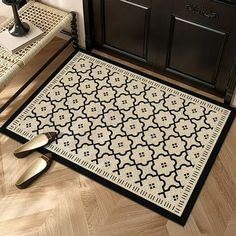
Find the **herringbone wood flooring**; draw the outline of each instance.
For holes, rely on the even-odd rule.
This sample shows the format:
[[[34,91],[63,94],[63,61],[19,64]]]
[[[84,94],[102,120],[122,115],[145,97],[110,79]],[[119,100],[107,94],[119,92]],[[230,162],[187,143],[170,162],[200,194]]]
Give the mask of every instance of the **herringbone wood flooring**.
[[[116,193],[80,174],[58,163],[54,162],[51,168],[29,188],[24,190],[18,190],[15,186],[15,182],[24,169],[29,165],[38,154],[36,153],[24,159],[16,159],[12,153],[20,144],[4,135],[0,135],[0,235],[11,235],[24,236],[35,235],[86,236],[134,236],[140,235],[149,236],[193,236],[197,235],[228,236],[236,236],[236,147],[235,143],[236,137],[236,122],[234,122],[214,165],[193,209],[188,221],[184,227],[178,225],[134,202]],[[37,68],[63,41],[56,39],[50,44],[39,55],[16,76],[0,95],[0,105],[4,103],[7,99]],[[45,71],[37,79],[0,117],[3,122],[47,77],[51,71],[59,65],[72,49],[70,48]],[[199,92],[198,90],[183,84],[177,84]],[[201,93],[213,98],[217,98],[206,92]],[[164,79],[174,82],[166,77],[161,76]],[[146,71],[154,76],[155,72]]]

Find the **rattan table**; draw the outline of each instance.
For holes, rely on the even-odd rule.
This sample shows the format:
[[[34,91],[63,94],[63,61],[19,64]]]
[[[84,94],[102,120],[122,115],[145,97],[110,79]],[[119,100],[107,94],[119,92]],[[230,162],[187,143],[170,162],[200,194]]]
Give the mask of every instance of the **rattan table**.
[[[71,27],[71,36],[72,42],[74,47],[78,47],[77,34],[76,17],[74,12],[66,12],[44,4],[32,1],[30,1],[19,10],[20,19],[27,20],[38,27],[44,32],[43,36],[29,45],[14,54],[9,52],[0,46],[0,90],[4,88],[8,81],[24,66],[43,48],[61,31],[66,28]],[[9,25],[13,23],[13,18],[9,18],[4,22],[0,26],[0,32],[8,29]]]

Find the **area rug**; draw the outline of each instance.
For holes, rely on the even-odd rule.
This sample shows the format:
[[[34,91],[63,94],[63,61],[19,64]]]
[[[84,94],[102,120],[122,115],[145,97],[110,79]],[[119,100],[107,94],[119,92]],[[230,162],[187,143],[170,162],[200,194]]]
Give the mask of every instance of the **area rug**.
[[[58,139],[41,152],[49,151],[53,152],[56,160],[99,182],[174,221],[184,225],[221,146],[234,117],[234,113],[230,108],[162,81],[140,73],[102,58],[80,51],[72,54],[67,60],[2,127],[1,131],[13,138],[23,142],[40,133],[54,131],[58,133]]]

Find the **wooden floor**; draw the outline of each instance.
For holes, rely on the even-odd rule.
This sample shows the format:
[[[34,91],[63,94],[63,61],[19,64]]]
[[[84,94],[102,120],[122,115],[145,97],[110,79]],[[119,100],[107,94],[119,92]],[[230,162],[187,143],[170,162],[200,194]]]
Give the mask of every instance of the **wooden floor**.
[[[228,236],[236,236],[236,134],[236,122],[234,122],[222,147],[215,163],[193,209],[186,225],[183,227],[136,203],[119,194],[114,192],[82,175],[58,163],[54,162],[51,168],[29,188],[24,190],[19,190],[14,186],[17,178],[38,154],[36,153],[24,159],[16,159],[12,153],[20,144],[4,135],[0,135],[0,235],[6,236],[11,235],[23,236],[35,235],[39,236],[43,235],[48,236],[54,235],[69,236],[77,235],[85,236],[89,235],[94,236],[136,236],[140,235],[149,236],[193,236],[197,235]],[[0,94],[0,106],[4,103],[16,90],[52,53],[64,41],[56,39],[28,65],[22,70]],[[19,106],[48,76],[69,54],[72,48],[68,48],[47,70],[40,75],[37,79],[1,116],[1,121],[7,119]],[[205,92],[201,92],[178,82],[179,85],[216,99],[222,100]],[[143,70],[149,74],[157,75],[153,72]],[[160,75],[164,80],[173,81]],[[130,63],[125,63],[131,67]],[[137,69],[142,69],[133,65]]]

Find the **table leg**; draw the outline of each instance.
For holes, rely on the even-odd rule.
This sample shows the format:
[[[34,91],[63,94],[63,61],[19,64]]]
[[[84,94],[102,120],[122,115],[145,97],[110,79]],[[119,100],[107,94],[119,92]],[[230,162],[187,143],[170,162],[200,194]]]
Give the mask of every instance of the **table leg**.
[[[72,37],[71,35],[72,40],[72,44],[74,48],[74,49],[78,49],[79,48],[78,41],[77,25],[77,21],[76,12],[71,12],[73,19],[72,17],[71,26],[71,31]]]

